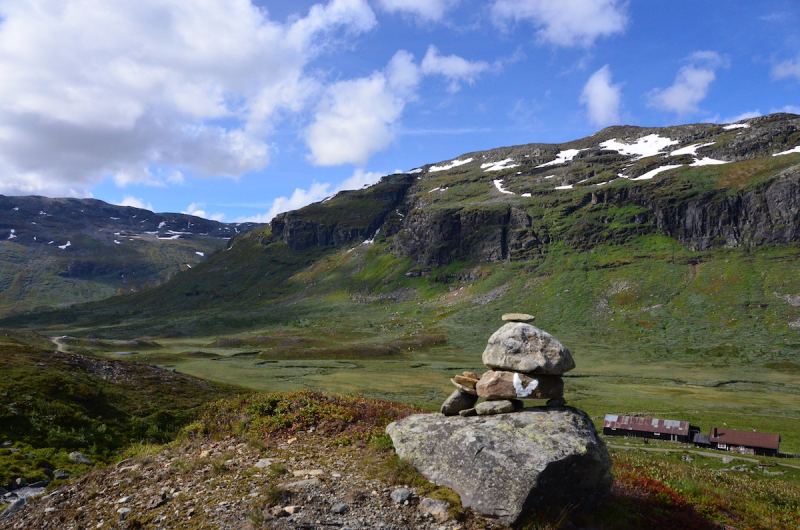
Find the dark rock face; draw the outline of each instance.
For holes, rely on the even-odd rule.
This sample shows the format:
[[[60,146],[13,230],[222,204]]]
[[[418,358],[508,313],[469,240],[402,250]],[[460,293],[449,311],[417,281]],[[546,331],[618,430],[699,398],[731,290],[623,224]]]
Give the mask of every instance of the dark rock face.
[[[366,190],[342,192],[328,202],[316,203],[295,211],[280,214],[271,221],[271,231],[294,250],[305,250],[315,246],[324,247],[333,247],[372,238],[387,220],[388,216],[393,213],[404,198],[408,189],[414,182],[413,175],[393,175],[382,178],[381,182]]]
[[[613,480],[610,470],[611,462],[605,445],[599,438],[589,417],[580,410],[567,407],[562,409],[530,408],[517,413],[467,417],[446,417],[436,414],[414,415],[388,425],[387,432],[391,437],[398,455],[409,462],[431,482],[451,488],[459,494],[464,505],[509,525],[518,524],[528,510],[555,509],[569,505],[587,507],[597,502],[610,491]]]

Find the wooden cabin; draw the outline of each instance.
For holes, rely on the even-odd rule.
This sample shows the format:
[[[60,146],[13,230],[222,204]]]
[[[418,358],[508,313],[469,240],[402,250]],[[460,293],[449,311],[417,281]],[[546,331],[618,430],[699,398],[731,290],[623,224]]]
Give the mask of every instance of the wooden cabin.
[[[709,444],[712,448],[725,451],[736,452],[743,454],[767,456],[778,456],[779,450],[780,434],[763,433],[754,431],[742,431],[724,428],[713,427],[709,436]]]
[[[608,414],[604,417],[603,431],[604,435],[616,436],[635,437],[685,443],[691,442],[694,429],[691,428],[689,422],[672,420],[668,420]]]

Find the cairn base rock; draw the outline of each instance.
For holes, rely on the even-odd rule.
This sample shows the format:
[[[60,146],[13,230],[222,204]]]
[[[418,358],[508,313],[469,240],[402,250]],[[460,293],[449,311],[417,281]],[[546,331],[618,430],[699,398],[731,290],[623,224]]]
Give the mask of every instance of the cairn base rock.
[[[611,461],[604,443],[600,440],[588,415],[572,406],[558,410],[531,408],[512,414],[465,417],[447,417],[437,414],[413,415],[390,424],[386,429],[399,456],[410,463],[431,482],[451,488],[459,494],[463,505],[512,526],[518,524],[529,510],[561,508],[567,506],[591,507],[610,492],[612,486]]]

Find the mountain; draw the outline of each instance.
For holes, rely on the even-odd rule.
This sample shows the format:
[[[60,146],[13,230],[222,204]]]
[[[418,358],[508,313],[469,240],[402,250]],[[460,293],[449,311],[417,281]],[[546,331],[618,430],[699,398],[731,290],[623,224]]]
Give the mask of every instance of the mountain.
[[[195,266],[211,254],[225,247],[230,237],[260,226],[253,223],[227,224],[183,214],[157,214],[145,209],[112,205],[95,199],[52,199],[38,196],[8,197],[0,195],[0,316],[45,307],[62,306],[104,298],[120,293],[135,291],[165,282],[178,272]]]
[[[294,355],[331,355],[343,346],[362,355],[389,355],[434,345],[452,353],[475,347],[494,330],[493,314],[512,309],[525,310],[576,348],[651,359],[704,358],[725,362],[747,360],[792,368],[800,341],[800,292],[797,245],[800,233],[800,116],[777,114],[726,125],[698,124],[660,128],[610,127],[586,138],[563,144],[532,144],[475,152],[387,177],[367,189],[342,192],[325,201],[277,216],[271,224],[234,237],[229,247],[154,289],[84,305],[5,320],[4,326],[93,328],[111,339],[179,332],[196,336],[232,334],[259,329],[306,334],[308,342],[297,350],[290,344],[270,349]]]

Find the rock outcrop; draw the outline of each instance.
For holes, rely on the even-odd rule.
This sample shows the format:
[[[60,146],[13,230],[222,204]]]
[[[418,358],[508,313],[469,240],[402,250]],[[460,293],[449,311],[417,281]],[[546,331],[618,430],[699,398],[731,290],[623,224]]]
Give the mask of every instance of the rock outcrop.
[[[589,417],[580,410],[567,407],[562,409],[530,408],[513,414],[467,417],[446,417],[434,414],[414,415],[390,424],[387,429],[398,455],[409,462],[431,482],[449,487],[459,494],[463,505],[512,526],[520,523],[527,511],[569,505],[591,506],[608,493],[612,487],[611,462],[604,444],[599,438]]]

